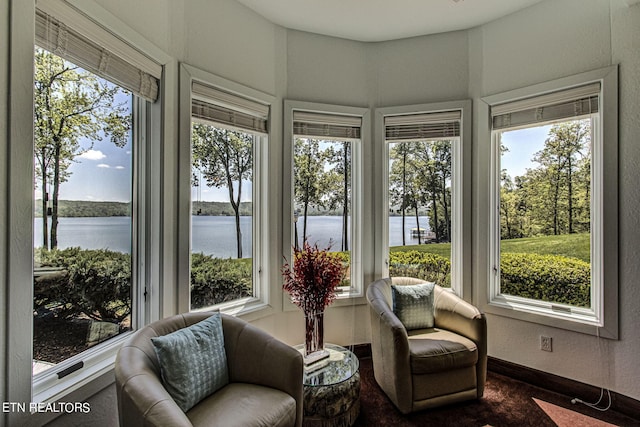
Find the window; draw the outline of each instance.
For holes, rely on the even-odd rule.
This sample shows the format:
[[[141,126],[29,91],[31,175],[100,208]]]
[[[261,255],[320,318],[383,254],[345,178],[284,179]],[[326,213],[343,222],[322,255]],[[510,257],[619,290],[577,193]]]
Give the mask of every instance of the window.
[[[362,292],[361,281],[361,205],[362,195],[360,171],[363,118],[359,109],[356,115],[354,110],[328,109],[318,105],[300,104],[287,100],[291,117],[292,192],[291,239],[285,254],[290,254],[293,247],[301,247],[305,242],[333,252],[344,261],[346,275],[339,289],[338,298],[360,296]]]
[[[34,361],[33,370],[34,374],[50,369],[97,344],[130,329],[132,309],[132,238],[133,152],[137,143],[132,138],[132,94],[42,48],[35,48],[35,87],[34,162],[35,166],[34,259]]]
[[[127,332],[138,327],[143,318],[145,304],[143,300],[145,270],[139,267],[147,252],[144,239],[146,223],[143,213],[146,188],[146,155],[151,137],[151,107],[159,97],[162,66],[98,26],[83,14],[62,2],[39,2],[35,17],[34,83],[33,162],[31,191],[34,210],[31,221],[34,233],[32,243],[33,281],[30,322],[33,328],[32,353],[33,401],[44,401],[57,398],[87,378],[96,376],[112,363],[119,344]]]
[[[266,295],[259,279],[263,277],[261,241],[261,233],[266,216],[262,207],[262,163],[267,146],[269,106],[262,101],[255,100],[197,80],[191,80],[191,112],[190,141],[191,174],[190,255],[190,289],[189,304],[191,311],[217,306],[226,309],[237,309],[261,302]]]
[[[387,191],[385,195],[386,205],[386,263],[389,277],[409,276],[431,281],[462,294],[462,195],[462,119],[465,106],[461,104],[457,109],[439,110],[434,106],[423,106],[434,110],[399,111],[401,109],[385,109],[380,111],[385,143],[385,159]]]
[[[615,168],[611,157],[618,142],[608,129],[615,118],[608,100],[610,82],[600,79],[580,81],[577,77],[570,86],[558,86],[546,92],[507,101],[491,103],[493,202],[491,270],[491,302],[497,306],[600,327],[605,325],[605,301],[609,299],[616,284],[611,282],[611,253],[605,253],[606,242],[617,237],[605,234],[605,218],[614,218],[615,205],[605,205],[605,193],[615,181]]]

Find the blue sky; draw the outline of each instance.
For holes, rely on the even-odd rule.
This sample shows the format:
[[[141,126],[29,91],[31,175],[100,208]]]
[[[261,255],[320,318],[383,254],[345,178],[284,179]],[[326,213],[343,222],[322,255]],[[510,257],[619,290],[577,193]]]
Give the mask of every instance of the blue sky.
[[[60,194],[60,199],[67,200],[85,200],[131,202],[131,194],[132,149],[130,141],[123,149],[116,146],[106,137],[103,141],[95,142],[93,148],[76,157],[75,161],[68,169],[72,174],[67,181],[61,185]]]
[[[132,148],[130,141],[122,148],[115,146],[107,137],[100,141],[96,141],[91,149],[89,141],[83,141],[82,145],[87,150],[77,157],[69,169],[71,173],[69,180],[61,185],[60,194],[60,200],[84,200],[130,202],[131,196]],[[549,130],[550,126],[538,127],[505,132],[502,137],[503,144],[510,150],[502,155],[501,166],[512,177],[525,175],[526,169],[537,166],[532,160],[535,153],[542,149]],[[192,201],[228,201],[228,193],[226,188],[207,187],[203,179],[201,189],[192,188]],[[243,181],[243,201],[251,200],[251,182]],[[38,187],[35,192],[36,198],[40,198],[40,191]]]
[[[86,151],[76,159],[69,169],[72,174],[67,182],[63,183],[60,190],[60,200],[86,200],[130,202],[131,195],[132,148],[130,142],[123,148],[117,147],[106,138],[104,140],[95,142],[93,148]],[[502,156],[501,167],[512,177],[525,175],[526,169],[537,166],[531,160],[536,152],[541,150],[548,133],[550,126],[539,127],[505,132],[502,138],[503,144],[510,149]],[[226,188],[207,187],[203,180],[203,185],[200,192],[196,188],[192,188],[192,201],[228,201],[228,193]],[[250,200],[251,196],[251,183],[246,181],[243,184],[243,201]],[[40,190],[36,189],[36,198],[40,198]],[[82,146],[89,147],[90,143],[85,141]]]
[[[502,143],[510,150],[502,155],[501,164],[501,169],[506,169],[511,178],[524,175],[527,168],[535,168],[538,164],[532,161],[533,156],[544,147],[544,142],[552,125],[547,125],[531,128],[510,131],[502,133]]]
[[[86,151],[75,159],[74,163],[69,168],[70,176],[67,182],[61,184],[60,193],[60,200],[106,201],[131,202],[132,145],[129,141],[125,147],[119,148],[105,138],[104,140],[95,142],[93,148]],[[196,188],[192,189],[192,200],[213,201],[228,201],[228,192],[226,188],[207,187],[203,179],[203,185],[199,196]],[[243,201],[251,200],[251,183],[246,180],[243,184]],[[34,196],[39,199],[41,194],[38,186]],[[91,144],[85,140],[83,146],[88,148]]]
[[[130,135],[125,147],[119,147],[112,143],[109,137],[103,136],[102,140],[94,141],[84,138],[79,141],[81,154],[76,157],[67,170],[70,174],[66,181],[60,184],[59,200],[106,201],[130,202],[132,197],[132,164],[133,154]],[[123,104],[131,112],[131,95],[120,91],[115,98],[115,104]],[[35,199],[41,199],[40,181],[38,179],[35,183]],[[49,188],[50,197],[54,188]]]
[[[201,201],[216,201],[229,202],[228,187],[219,188],[206,186],[206,181],[203,177],[201,180],[201,187],[192,187],[191,192],[192,202]],[[252,185],[251,181],[243,180],[242,183],[242,202],[248,201],[252,201]],[[236,194],[235,190],[233,194]]]
[[[102,201],[131,202],[132,192],[133,150],[130,136],[125,147],[118,147],[106,136],[100,141],[80,140],[81,153],[74,160],[68,169],[69,176],[66,182],[60,184],[59,200]],[[229,201],[227,188],[208,187],[204,181],[201,189],[192,189],[192,200],[213,201]],[[116,95],[115,103],[128,105],[131,112],[131,94],[121,92]],[[243,201],[251,200],[252,193],[251,182],[243,180]],[[36,200],[41,199],[42,195],[40,181],[36,180],[34,188],[34,196]],[[50,198],[53,189],[48,188]]]

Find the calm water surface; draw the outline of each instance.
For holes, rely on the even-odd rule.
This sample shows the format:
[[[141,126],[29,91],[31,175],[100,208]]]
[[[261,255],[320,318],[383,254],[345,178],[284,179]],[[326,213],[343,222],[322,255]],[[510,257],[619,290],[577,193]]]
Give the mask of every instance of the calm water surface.
[[[127,253],[131,253],[131,222],[129,217],[98,217],[70,218],[64,217],[59,219],[58,234],[59,249],[77,246],[86,249],[106,249]],[[237,253],[235,231],[235,219],[231,216],[192,216],[192,251],[224,258],[235,257]],[[331,240],[333,250],[341,250],[342,220],[341,216],[309,216],[307,223],[308,242],[326,248]],[[243,255],[246,259],[251,257],[252,238],[251,233],[251,216],[242,216],[240,222],[242,233]],[[402,245],[402,217],[390,217],[389,230],[390,247]],[[42,218],[34,218],[34,247],[42,246]],[[417,244],[417,238],[410,237],[409,230],[416,226],[415,217],[406,217],[406,244]],[[297,221],[299,242],[302,242],[304,216]],[[428,228],[428,217],[420,217],[420,227]]]

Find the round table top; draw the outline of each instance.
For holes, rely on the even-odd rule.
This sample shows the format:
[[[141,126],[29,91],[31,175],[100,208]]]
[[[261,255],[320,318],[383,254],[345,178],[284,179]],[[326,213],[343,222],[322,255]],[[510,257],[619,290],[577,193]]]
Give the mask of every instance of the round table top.
[[[310,365],[304,367],[303,382],[304,386],[326,386],[335,385],[348,380],[354,376],[359,370],[359,359],[349,350],[341,346],[327,343],[323,348],[330,353],[328,357],[320,360]],[[304,343],[294,347],[298,350],[304,352]]]

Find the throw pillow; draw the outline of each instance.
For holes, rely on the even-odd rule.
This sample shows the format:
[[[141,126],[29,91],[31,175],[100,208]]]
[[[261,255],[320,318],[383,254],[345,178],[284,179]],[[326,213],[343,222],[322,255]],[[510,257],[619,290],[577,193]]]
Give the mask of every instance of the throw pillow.
[[[432,328],[434,324],[434,283],[427,282],[422,284],[410,285],[391,285],[392,291],[393,311],[403,324],[407,330],[427,328]]]
[[[222,325],[220,313],[214,313],[212,316],[198,323],[163,336],[151,338],[160,364],[162,379],[166,389],[181,409],[186,412],[207,396],[228,384],[229,380]]]

